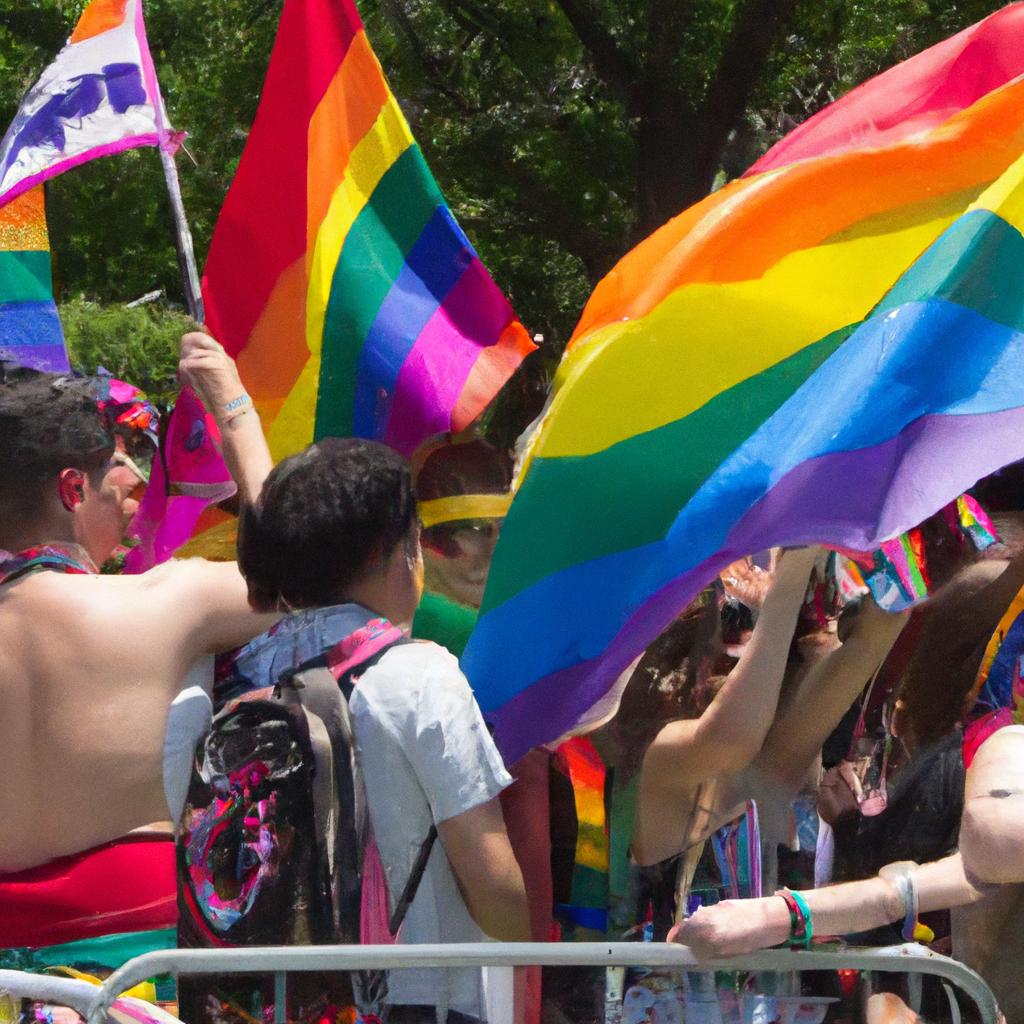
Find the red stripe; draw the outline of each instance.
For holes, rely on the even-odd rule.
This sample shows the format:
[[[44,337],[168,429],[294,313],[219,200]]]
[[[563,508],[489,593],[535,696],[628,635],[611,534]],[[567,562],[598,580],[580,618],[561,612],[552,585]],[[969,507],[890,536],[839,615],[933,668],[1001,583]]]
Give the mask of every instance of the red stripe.
[[[746,172],[746,176],[782,167],[799,160],[852,150],[890,146],[916,133],[933,128],[1024,73],[1024,3],[1008,6],[976,24],[869,80],[833,103],[788,134]]]
[[[214,233],[204,275],[203,287],[208,326],[234,356],[244,347],[281,273],[306,252],[307,160],[307,132],[311,118],[362,25],[352,0],[286,0],[255,121]]]
[[[172,837],[125,839],[19,873],[0,876],[0,947],[39,947],[71,942],[110,934],[175,927],[177,923],[175,884],[175,845]]]

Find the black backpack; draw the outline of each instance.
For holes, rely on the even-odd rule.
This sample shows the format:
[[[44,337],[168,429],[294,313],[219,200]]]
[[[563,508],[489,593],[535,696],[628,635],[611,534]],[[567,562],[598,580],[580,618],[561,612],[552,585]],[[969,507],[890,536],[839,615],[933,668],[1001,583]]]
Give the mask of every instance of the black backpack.
[[[197,947],[359,943],[362,930],[363,864],[370,836],[364,788],[356,757],[349,701],[356,679],[395,645],[409,642],[395,632],[395,638],[365,658],[347,658],[345,671],[337,681],[322,656],[283,676],[275,686],[249,692],[232,700],[213,718],[210,730],[198,746],[178,839],[177,856],[180,947]],[[288,1020],[322,1017],[325,1008],[354,1007],[364,1014],[384,1015],[386,980],[383,972],[362,972],[354,976],[294,975],[289,1002],[301,1008]],[[259,1004],[252,979],[210,992],[208,980],[187,999],[193,1023],[207,1019],[246,1020]],[[425,870],[437,832],[433,827],[422,845],[413,870],[386,926],[393,937],[398,931]]]

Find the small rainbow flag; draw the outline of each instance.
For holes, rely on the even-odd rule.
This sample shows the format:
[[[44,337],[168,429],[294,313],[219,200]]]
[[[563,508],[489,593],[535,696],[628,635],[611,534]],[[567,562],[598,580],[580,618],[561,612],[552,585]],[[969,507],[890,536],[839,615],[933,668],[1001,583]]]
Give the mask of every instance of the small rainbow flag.
[[[43,186],[39,185],[0,207],[0,359],[35,369],[58,372],[68,372],[69,364],[60,321],[52,293],[51,262],[45,211]]]
[[[449,211],[371,48],[352,0],[286,0],[257,116],[213,237],[203,283],[208,326],[237,360],[242,377],[262,415],[273,454],[278,459],[325,435],[355,435],[379,439],[408,454],[432,434],[461,429],[477,417],[534,345]]]
[[[565,733],[703,586],[732,560],[769,547],[820,542],[865,551],[919,523],[991,471],[1024,456],[1024,109],[1024,5],[1015,4],[856,89],[785,138],[745,175],[681,214],[626,256],[596,288],[560,367],[548,407],[529,443],[489,578],[482,614],[462,661],[507,759]]]

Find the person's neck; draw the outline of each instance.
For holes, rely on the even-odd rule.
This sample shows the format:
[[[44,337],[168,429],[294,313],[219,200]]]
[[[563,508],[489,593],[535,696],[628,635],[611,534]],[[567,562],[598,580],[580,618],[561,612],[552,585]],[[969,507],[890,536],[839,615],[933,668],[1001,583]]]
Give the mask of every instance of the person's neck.
[[[70,524],[55,518],[47,520],[37,520],[30,523],[8,523],[0,524],[0,549],[14,552],[26,550],[30,548],[56,544],[73,545],[78,543]]]
[[[403,612],[395,607],[395,603],[390,597],[386,587],[380,585],[377,580],[363,582],[348,589],[339,597],[339,603],[355,603],[400,627],[406,624],[402,622]]]

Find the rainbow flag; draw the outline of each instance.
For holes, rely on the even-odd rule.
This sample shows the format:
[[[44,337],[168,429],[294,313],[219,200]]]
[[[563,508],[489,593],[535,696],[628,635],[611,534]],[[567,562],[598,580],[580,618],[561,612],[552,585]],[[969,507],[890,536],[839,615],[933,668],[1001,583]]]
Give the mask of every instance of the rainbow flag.
[[[278,459],[325,435],[355,435],[381,439],[407,454],[432,434],[461,429],[477,417],[534,345],[449,211],[371,48],[352,0],[286,0],[257,116],[213,237],[203,283],[208,326],[238,361],[241,375],[263,417],[273,455]]]
[[[69,364],[60,321],[52,294],[51,264],[43,189],[41,185],[0,207],[0,359],[36,369],[59,372],[68,372]]]
[[[994,470],[1024,455],[1024,165],[1024,9],[1017,3],[867,83],[814,117],[773,149],[745,175],[686,211],[629,253],[596,288],[559,369],[548,407],[529,441],[491,572],[480,619],[462,661],[507,759],[563,734],[690,600],[731,560],[771,546],[822,542],[865,551],[912,527]]]

